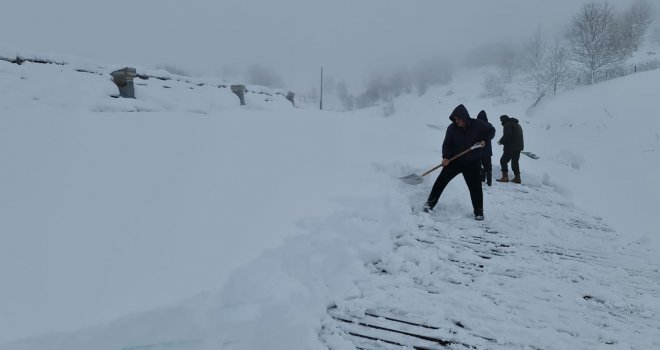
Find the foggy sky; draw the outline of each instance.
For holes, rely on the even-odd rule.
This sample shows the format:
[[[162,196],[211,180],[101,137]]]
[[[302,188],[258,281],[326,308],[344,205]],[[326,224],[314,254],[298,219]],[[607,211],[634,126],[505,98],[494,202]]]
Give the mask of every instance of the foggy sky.
[[[304,90],[316,83],[319,68],[323,65],[328,75],[356,86],[368,76],[381,70],[439,55],[461,60],[469,49],[482,44],[505,42],[519,43],[528,38],[539,28],[550,37],[562,32],[573,16],[586,1],[576,0],[341,0],[113,0],[23,0],[4,4],[0,13],[1,45],[42,53],[54,53],[85,57],[101,63],[124,64],[147,68],[171,66],[191,74],[231,77],[231,70],[242,70],[256,63],[277,70],[289,89]],[[628,7],[630,0],[608,0],[618,10]]]

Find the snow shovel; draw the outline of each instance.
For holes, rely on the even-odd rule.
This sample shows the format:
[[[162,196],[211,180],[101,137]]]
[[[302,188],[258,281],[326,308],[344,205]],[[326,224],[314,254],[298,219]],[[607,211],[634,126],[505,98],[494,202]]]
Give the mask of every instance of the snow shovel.
[[[411,185],[415,185],[419,184],[423,182],[423,177],[427,175],[437,169],[443,166],[440,164],[423,173],[421,176],[416,174],[412,174],[399,178],[404,182]],[[450,162],[458,158],[474,149],[481,148],[481,143],[475,143],[474,145],[458,154],[448,160]]]
[[[525,151],[521,151],[521,153],[533,159],[539,159],[539,156],[531,152]]]

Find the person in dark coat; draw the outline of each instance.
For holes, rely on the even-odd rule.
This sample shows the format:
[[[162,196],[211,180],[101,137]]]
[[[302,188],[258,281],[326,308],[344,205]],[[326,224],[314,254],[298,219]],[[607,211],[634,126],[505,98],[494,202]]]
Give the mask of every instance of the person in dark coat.
[[[511,118],[506,115],[502,115],[500,119],[503,126],[503,135],[497,144],[503,145],[503,154],[500,160],[500,163],[502,171],[502,177],[496,181],[501,182],[509,182],[508,171],[508,164],[509,160],[515,177],[510,181],[516,183],[521,183],[519,164],[520,155],[524,147],[523,130],[516,118]]]
[[[480,167],[481,153],[476,149],[450,162],[449,159],[468,149],[479,142],[483,148],[488,140],[492,140],[495,134],[495,128],[491,125],[480,120],[471,118],[466,108],[461,104],[454,109],[449,118],[453,122],[447,128],[442,147],[442,162],[443,168],[434,184],[423,211],[430,212],[434,208],[447,184],[458,174],[462,174],[468,187],[475,217],[478,220],[483,220],[484,216],[483,209],[483,193],[480,178]]]
[[[481,152],[481,181],[486,182],[488,186],[492,185],[492,149],[491,140],[487,140],[485,145]],[[477,116],[477,119],[485,122],[492,126],[488,121],[487,115],[485,111],[481,110]]]

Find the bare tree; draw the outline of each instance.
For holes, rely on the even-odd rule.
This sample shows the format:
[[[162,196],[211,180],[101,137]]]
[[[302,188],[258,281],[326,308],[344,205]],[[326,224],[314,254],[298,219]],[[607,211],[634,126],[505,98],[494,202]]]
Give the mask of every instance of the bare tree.
[[[481,96],[484,97],[498,97],[502,98],[506,94],[506,90],[505,83],[506,78],[499,76],[495,74],[488,74],[485,78],[483,84],[484,91]]]
[[[546,87],[547,82],[545,69],[546,53],[547,49],[542,37],[540,28],[533,37],[529,41],[524,44],[524,51],[523,55],[525,67],[535,84],[535,87],[537,94],[542,95]]]
[[[568,77],[570,71],[570,67],[568,57],[568,53],[566,48],[558,38],[549,48],[546,60],[544,66],[544,77],[548,83],[552,86],[554,95],[556,95],[558,87],[564,83]]]
[[[590,83],[593,84],[596,78],[596,74],[601,70],[615,65],[623,61],[624,57],[624,52],[621,47],[619,26],[617,24],[612,7],[607,3],[591,3],[584,6],[579,14],[575,16],[573,22],[566,35],[570,49],[570,55],[573,60],[585,66],[590,74]]]
[[[349,94],[347,86],[345,82],[342,81],[337,84],[337,96],[343,105],[346,110],[351,110],[354,108],[355,100],[354,96],[350,94]]]
[[[654,15],[654,8],[647,0],[636,0],[624,14],[623,14],[620,22],[623,46],[627,51],[630,54],[638,50],[640,44],[642,44],[644,37],[653,21]]]
[[[501,53],[502,55],[501,60],[498,65],[500,72],[501,77],[508,83],[512,82],[513,78],[518,70],[520,57],[519,52],[520,51],[513,47],[508,47]]]

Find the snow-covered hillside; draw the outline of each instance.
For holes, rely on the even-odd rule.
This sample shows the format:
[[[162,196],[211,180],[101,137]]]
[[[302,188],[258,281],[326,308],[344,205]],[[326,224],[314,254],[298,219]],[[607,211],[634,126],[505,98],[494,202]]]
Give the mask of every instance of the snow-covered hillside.
[[[659,123],[654,114],[660,104],[651,94],[660,72],[647,72],[568,92],[546,100],[528,114],[532,102],[521,96],[509,103],[480,97],[484,70],[460,71],[449,85],[432,87],[424,96],[408,95],[396,99],[386,118],[381,107],[345,114],[293,107],[281,96],[271,99],[259,94],[243,108],[227,89],[178,81],[145,80],[136,86],[138,100],[112,99],[116,91],[105,69],[98,74],[81,73],[68,66],[0,63],[0,162],[4,165],[0,171],[0,270],[3,280],[0,298],[2,340],[102,323],[82,330],[6,343],[0,349],[312,349],[397,348],[398,344],[425,347],[516,349],[619,348],[648,349],[660,346],[660,288],[656,204],[660,189]],[[526,148],[541,156],[540,160],[521,159],[523,186],[497,183],[485,189],[485,222],[473,222],[466,187],[459,177],[449,185],[432,216],[410,212],[427,198],[435,173],[419,186],[404,185],[397,177],[426,170],[440,161],[440,147],[450,111],[463,102],[472,115],[485,108],[500,137],[499,114],[515,116],[524,124]],[[494,145],[494,174],[501,149]]]

